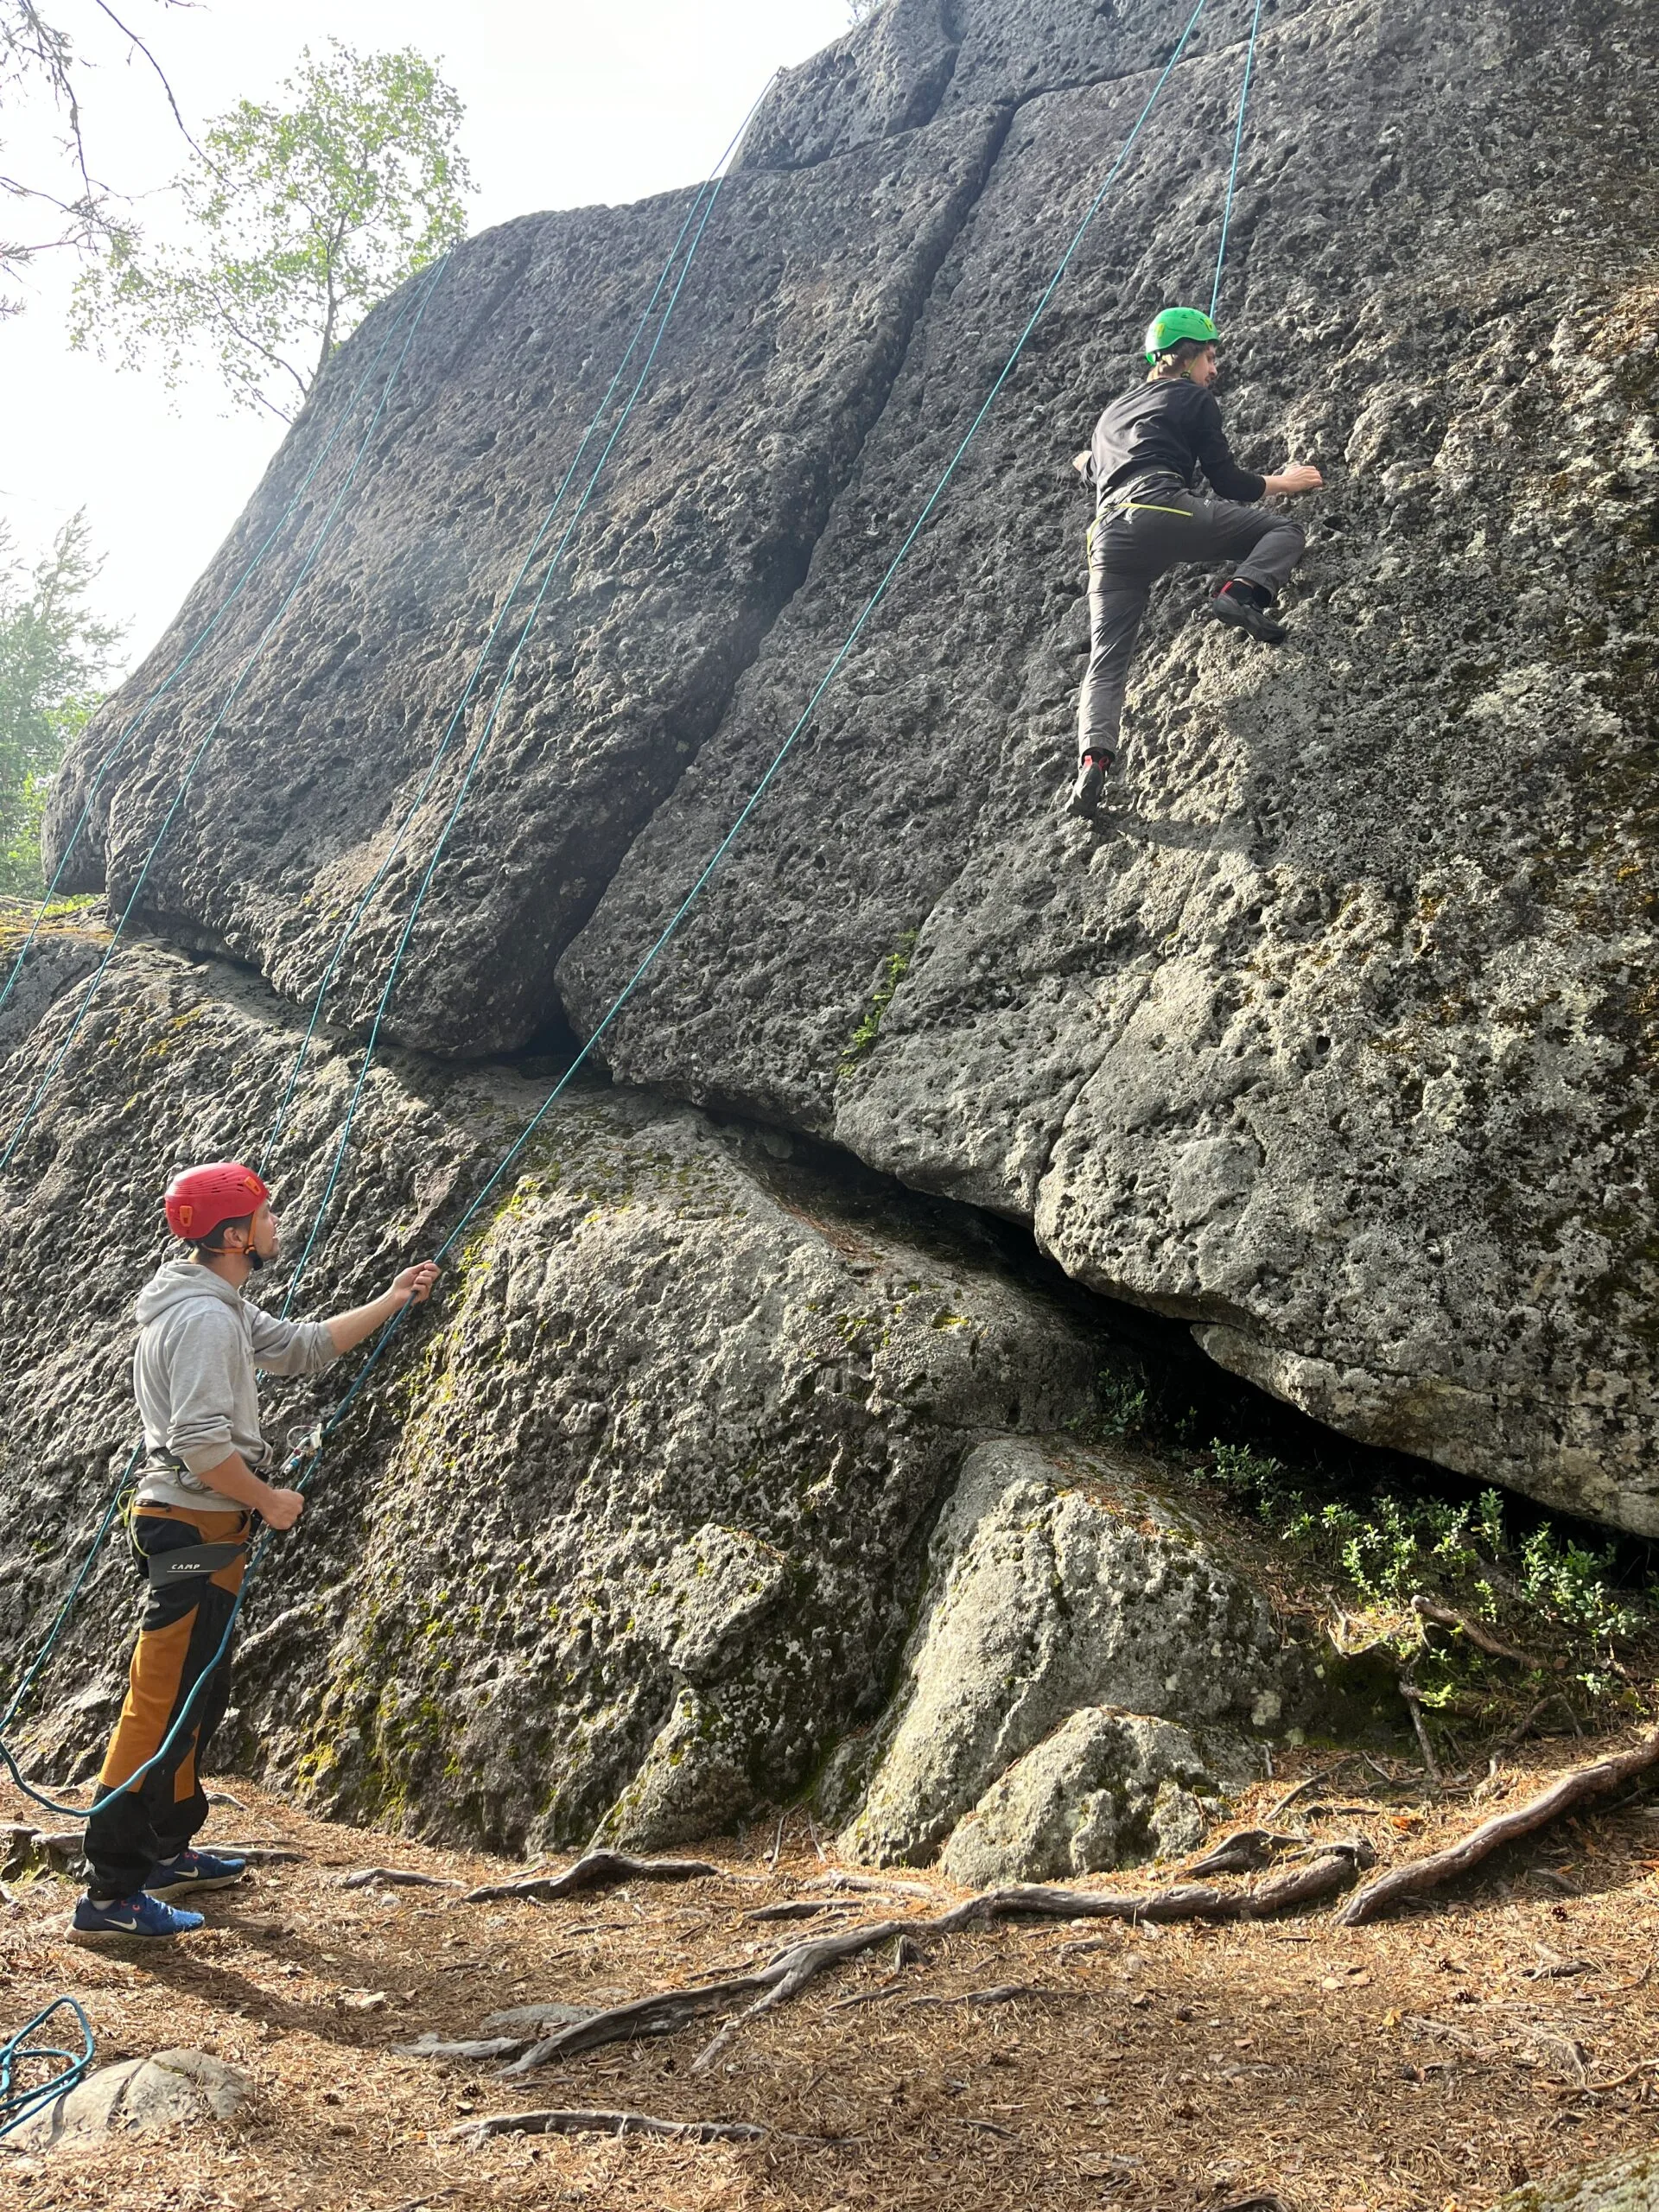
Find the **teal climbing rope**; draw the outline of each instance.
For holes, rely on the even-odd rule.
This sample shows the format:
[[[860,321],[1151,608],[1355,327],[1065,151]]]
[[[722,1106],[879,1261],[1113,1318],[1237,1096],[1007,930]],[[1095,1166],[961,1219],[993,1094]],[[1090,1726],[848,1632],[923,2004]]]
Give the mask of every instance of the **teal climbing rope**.
[[[1224,207],[1217,263],[1209,312],[1213,321],[1218,302],[1244,135],[1247,111],[1260,25],[1262,0],[1254,0]]]
[[[124,1497],[138,1467],[143,1447],[142,1440],[133,1448],[108,1499],[91,1546],[35,1656],[21,1678],[0,1719],[0,1736],[11,1726],[35,1682],[38,1680],[66,1628],[108,1535],[119,1517]]]
[[[1005,364],[897,551],[791,730],[723,839],[608,1009],[437,1250],[439,1261],[453,1250],[637,990],[723,861],[802,735],[859,637],[881,602],[956,474],[988,414],[1015,368],[1138,140],[1205,11],[1208,0],[1198,0],[1107,175],[1082,218]],[[383,1325],[308,1457],[300,1488],[314,1476],[327,1438],[345,1417],[407,1317],[407,1306]]]
[[[593,498],[601,475],[647,381],[725,181],[723,167],[749,125],[764,91],[751,108],[716,167],[711,192],[641,370],[561,538],[518,637],[404,921],[377,1002],[363,1056],[321,1198],[305,1242],[292,1272],[282,1311],[288,1313],[324,1226],[340,1178],[382,1030],[412,936],[449,842],[467,803],[474,774],[489,745],[523,654],[562,558]]]
[[[719,845],[599,1023],[438,1249],[440,1261],[454,1249],[605,1034],[621,1014],[711,880],[779,772],[924,531],[1014,371],[1139,139],[1205,11],[1207,0],[1198,0],[1111,168],[1080,221],[1007,359],[898,550],[785,740]],[[405,1306],[384,1325],[310,1449],[289,1463],[296,1488],[307,1489],[320,1466],[327,1439],[345,1419],[408,1316]],[[46,1808],[71,1818],[84,1818],[111,1794],[130,1787],[163,1758],[188,1718],[194,1698],[193,1689],[160,1749],[133,1774],[86,1808],[60,1804],[27,1783],[9,1748],[0,1742],[0,1758],[19,1787]],[[243,1605],[273,1537],[269,1530],[257,1542],[219,1648],[196,1687],[199,1690],[227,1649]]]
[[[95,2047],[90,2023],[83,2007],[75,1999],[65,1995],[54,1999],[0,2046],[0,2138],[10,2133],[78,2084],[93,2063]],[[79,2050],[32,2041],[60,2010],[71,2015],[80,2034]],[[21,2069],[41,2063],[57,2067],[57,2070],[31,2085],[18,2081]]]
[[[626,352],[600,409],[577,450],[577,454],[569,468],[548,517],[537,536],[537,543],[544,538],[563,499],[564,492],[574,477],[583,451],[587,448],[603,418],[608,404],[645,332],[648,328],[658,302],[678,257],[680,249],[695,220],[697,226],[691,248],[680,271],[667,308],[657,329],[646,361],[618,420],[613,429],[599,462],[591,474],[582,495],[582,502],[550,565],[548,575],[543,581],[527,621],[516,643],[512,658],[498,691],[484,736],[474,754],[468,771],[469,775],[481,753],[482,744],[486,741],[509,683],[518,655],[529,633],[530,627],[546,593],[551,575],[564,548],[569,543],[571,532],[591,499],[606,462],[628,417],[639,398],[661,344],[696,251],[713,211],[714,204],[723,180],[726,165],[740,141],[760,103],[758,99],[723,153],[710,178],[700,190],[693,201],[645,310],[633,340]],[[10,1773],[15,1783],[35,1802],[47,1809],[67,1817],[85,1818],[110,1796],[129,1788],[164,1758],[188,1721],[200,1682],[210,1676],[228,1648],[243,1600],[242,1593],[238,1594],[217,1653],[186,1700],[162,1745],[154,1755],[131,1775],[96,1798],[92,1807],[75,1807],[60,1802],[35,1789],[24,1777],[15,1754],[3,1740],[3,1732],[12,1721],[28,1689],[38,1676],[65,1626],[76,1599],[88,1575],[118,1506],[120,1491],[124,1485],[124,1479],[123,1484],[118,1486],[117,1493],[94,1540],[92,1548],[83,1564],[70,1593],[60,1610],[45,1643],[14,1697],[10,1707],[0,1723],[0,1761]],[[267,1531],[259,1540],[250,1557],[248,1573],[242,1586],[245,1591],[270,1540],[270,1532]],[[298,1078],[299,1068],[297,1065],[290,1076],[289,1086],[278,1116],[285,1112]],[[441,853],[441,847],[439,855],[435,855],[421,893],[423,897]],[[458,801],[446,826],[445,836],[459,817],[460,804]],[[535,551],[535,543],[519,572],[520,580],[527,571]],[[307,1033],[307,1043],[314,1033],[320,1011],[320,999],[318,1007],[315,1008],[312,1027]],[[321,1224],[321,1208],[313,1227],[313,1238]],[[353,1100],[353,1109],[361,1092],[362,1082],[360,1077],[358,1090]],[[267,1154],[276,1134],[274,1128],[271,1138],[267,1141]],[[498,620],[497,628],[500,627],[500,620],[505,619],[506,607],[504,604],[502,617]],[[476,665],[481,667],[484,657],[481,653]],[[459,721],[459,708],[451,727]],[[292,1299],[294,1284],[290,1283],[289,1299]],[[510,592],[506,605],[510,605],[512,595]],[[309,1479],[308,1471],[301,1482]],[[408,933],[406,929],[404,940],[406,944]],[[4,1160],[0,1159],[0,1167],[3,1167]],[[464,800],[465,786],[461,798]],[[366,1058],[364,1075],[367,1072]],[[473,679],[469,678],[469,690]],[[311,1248],[308,1243],[307,1251]]]
[[[651,347],[645,367],[626,400],[573,519],[550,558],[543,583],[512,650],[507,673],[496,694],[475,758],[493,731],[510,677],[535,621],[552,574],[569,544],[575,525],[590,501],[601,471],[640,396],[723,182],[727,167],[775,75],[749,110],[691,202],[641,316],[477,655],[422,784],[407,809],[390,846],[340,933],[315,995],[307,1026],[262,1150],[260,1169],[267,1166],[284,1126],[338,969],[370,906],[390,872],[438,776],[486,663],[541,547],[551,531],[584,455],[599,432],[626,372],[645,339],[694,222],[697,232]],[[464,797],[452,810],[440,842],[446,842],[464,803]]]
[[[201,654],[296,513],[353,416],[359,399],[390,345],[415,309],[418,295],[415,293],[389,323],[374,353],[341,408],[330,432],[301,479],[275,524],[245,563],[227,594],[163,680],[154,687],[121,728],[89,780],[86,798],[28,931],[0,990],[0,1008],[9,1001],[92,816],[102,786],[166,694]]]

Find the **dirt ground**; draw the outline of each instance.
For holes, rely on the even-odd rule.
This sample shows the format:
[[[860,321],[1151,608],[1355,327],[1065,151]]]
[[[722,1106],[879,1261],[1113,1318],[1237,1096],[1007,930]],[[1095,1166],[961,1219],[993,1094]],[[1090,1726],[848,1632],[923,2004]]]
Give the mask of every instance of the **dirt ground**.
[[[60,1991],[85,2001],[104,2062],[184,2044],[247,2069],[258,2094],[241,2121],[41,2160],[0,2156],[0,2204],[37,2208],[294,2208],[308,2212],[575,2205],[744,2212],[917,2208],[1232,2207],[1271,2194],[1292,2212],[1478,2212],[1515,2183],[1659,2139],[1659,1807],[1635,1802],[1559,1824],[1445,1893],[1376,1926],[1338,1930],[1325,1912],[1245,1926],[1005,1925],[931,1943],[899,1967],[891,1946],[817,1980],[798,2001],[744,2030],[712,2073],[690,2070],[712,2024],[583,2056],[524,2082],[392,2053],[429,2031],[459,2039],[495,2010],[547,2000],[598,2005],[742,1969],[816,1925],[759,1926],[745,1917],[834,1871],[804,1820],[760,1832],[710,1850],[719,1878],[542,1903],[463,1904],[451,1891],[342,1887],[351,1870],[387,1865],[471,1883],[515,1878],[523,1868],[321,1822],[238,1781],[203,1840],[288,1845],[300,1854],[204,1903],[209,1927],[161,1959],[86,1953],[62,1940],[74,1885],[50,1876],[10,1883],[0,1915],[0,2018],[9,2031]],[[1352,1766],[1279,1820],[1319,1837],[1367,1836],[1384,1865],[1429,1850],[1599,1745],[1534,1745],[1483,1790],[1430,1799],[1401,1764],[1397,1785]],[[472,2116],[542,2107],[626,2108],[674,2119],[754,2120],[772,2132],[753,2145],[507,2135],[474,2147],[448,2134]],[[926,1914],[962,1893],[937,1885],[938,1904],[902,1891],[855,1900],[872,1918]],[[1241,1822],[1267,1814],[1313,1757],[1238,1805]],[[1030,1993],[995,2004],[929,2002],[1015,1983]],[[0,1819],[26,1818],[24,1801],[0,1795]]]

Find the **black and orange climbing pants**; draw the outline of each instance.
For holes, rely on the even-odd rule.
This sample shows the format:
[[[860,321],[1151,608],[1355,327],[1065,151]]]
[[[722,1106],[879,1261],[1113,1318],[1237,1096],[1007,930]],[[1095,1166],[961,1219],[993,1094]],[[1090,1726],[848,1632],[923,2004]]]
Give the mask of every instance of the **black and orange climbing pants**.
[[[209,1745],[228,1705],[231,1653],[214,1664],[245,1569],[245,1551],[238,1549],[231,1561],[211,1573],[191,1573],[150,1586],[131,1662],[127,1695],[100,1776],[101,1789],[135,1774],[159,1749],[196,1685],[210,1668],[176,1740],[154,1768],[100,1807],[87,1823],[86,1849],[94,1896],[127,1896],[143,1888],[158,1865],[186,1848],[209,1809],[200,1778]],[[133,1538],[147,1574],[156,1556],[208,1545],[241,1546],[249,1534],[252,1516],[240,1511],[199,1512],[148,1503],[133,1518]]]

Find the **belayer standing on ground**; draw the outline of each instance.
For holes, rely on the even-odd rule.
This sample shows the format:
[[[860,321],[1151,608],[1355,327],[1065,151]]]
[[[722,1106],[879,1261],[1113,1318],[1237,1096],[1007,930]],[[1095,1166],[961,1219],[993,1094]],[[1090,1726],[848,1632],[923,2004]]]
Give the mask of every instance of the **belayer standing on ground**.
[[[1100,417],[1089,449],[1075,463],[1096,493],[1096,515],[1090,537],[1090,593],[1091,654],[1079,702],[1079,772],[1071,810],[1087,819],[1094,815],[1116,751],[1129,665],[1153,582],[1181,562],[1233,561],[1237,568],[1206,604],[1209,615],[1266,644],[1282,644],[1288,632],[1269,611],[1305,550],[1305,533],[1297,524],[1255,503],[1270,494],[1298,494],[1321,487],[1319,470],[1301,465],[1267,476],[1242,469],[1233,461],[1211,385],[1217,372],[1216,326],[1198,309],[1179,308],[1160,313],[1146,334],[1147,380],[1111,404]],[[1217,497],[1205,497],[1193,489],[1200,470]]]
[[[86,1847],[91,1879],[71,1921],[71,1940],[85,1944],[172,1938],[203,1924],[200,1914],[177,1909],[171,1900],[234,1883],[245,1864],[189,1847],[208,1810],[200,1777],[210,1740],[229,1703],[230,1654],[213,1665],[241,1584],[255,1516],[278,1530],[292,1528],[303,1510],[303,1495],[268,1481],[273,1458],[260,1433],[255,1369],[289,1376],[318,1372],[409,1304],[427,1299],[439,1271],[429,1261],[404,1269],[375,1302],[321,1322],[281,1320],[244,1301],[244,1285],[278,1249],[269,1189],[254,1172],[236,1163],[218,1163],[181,1173],[165,1193],[168,1225],[193,1253],[164,1263],[138,1297],[134,1380],[147,1446],[131,1527],[149,1586],[124,1706],[100,1777],[100,1792],[124,1783],[156,1754],[188,1702],[188,1716],[165,1756],[127,1789],[117,1788],[88,1820]]]

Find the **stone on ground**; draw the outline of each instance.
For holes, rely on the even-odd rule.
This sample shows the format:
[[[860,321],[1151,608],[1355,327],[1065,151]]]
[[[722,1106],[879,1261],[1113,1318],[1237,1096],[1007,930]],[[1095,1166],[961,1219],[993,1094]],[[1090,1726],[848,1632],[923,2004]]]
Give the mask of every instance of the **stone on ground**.
[[[230,2120],[244,2108],[253,2091],[248,2075],[197,2050],[173,2049],[92,2070],[79,2084],[29,2117],[7,2139],[6,2148],[33,2155],[61,2151],[92,2152],[113,2132],[162,2134],[209,2121]]]

